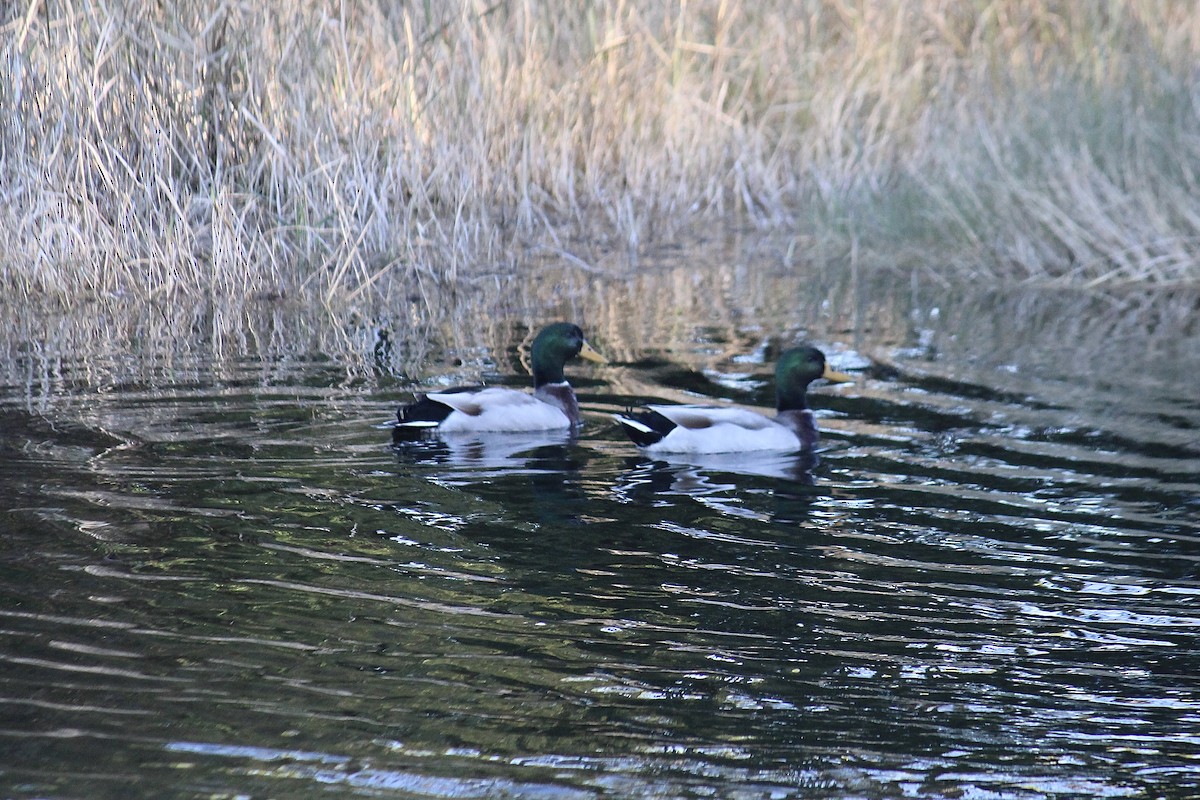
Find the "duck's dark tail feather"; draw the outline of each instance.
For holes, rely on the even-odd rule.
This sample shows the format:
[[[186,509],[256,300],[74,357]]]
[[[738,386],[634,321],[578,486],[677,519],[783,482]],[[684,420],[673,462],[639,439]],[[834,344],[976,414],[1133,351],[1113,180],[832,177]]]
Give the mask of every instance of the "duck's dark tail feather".
[[[413,403],[399,407],[397,413],[398,424],[393,428],[393,441],[404,441],[418,439],[428,432],[436,429],[454,409],[441,403],[429,399],[422,394]]]
[[[628,437],[639,447],[647,447],[655,444],[662,440],[676,425],[660,413],[650,410],[636,412],[631,409],[627,409],[624,414],[614,415],[614,419],[622,428]]]

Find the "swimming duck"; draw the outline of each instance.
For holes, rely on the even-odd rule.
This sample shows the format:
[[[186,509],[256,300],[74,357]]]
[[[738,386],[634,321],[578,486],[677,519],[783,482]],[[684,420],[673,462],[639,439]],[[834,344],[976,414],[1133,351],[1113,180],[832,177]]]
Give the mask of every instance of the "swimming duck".
[[[787,350],[780,355],[776,369],[777,414],[773,419],[758,413],[734,407],[687,405],[649,405],[646,411],[615,415],[616,420],[635,444],[651,453],[704,454],[750,452],[785,452],[812,451],[817,444],[818,436],[814,415],[806,403],[807,388],[813,381],[822,378],[834,382],[848,382],[853,380],[851,376],[831,369],[821,351],[810,345]]]
[[[580,327],[569,323],[555,323],[544,328],[532,342],[531,359],[534,382],[534,394],[503,387],[460,387],[418,396],[414,402],[397,409],[398,423],[392,432],[395,439],[410,438],[425,431],[454,432],[521,432],[569,429],[579,425],[581,421],[578,403],[574,392],[564,375],[564,364],[577,356],[598,363],[606,363],[605,359],[587,343]]]

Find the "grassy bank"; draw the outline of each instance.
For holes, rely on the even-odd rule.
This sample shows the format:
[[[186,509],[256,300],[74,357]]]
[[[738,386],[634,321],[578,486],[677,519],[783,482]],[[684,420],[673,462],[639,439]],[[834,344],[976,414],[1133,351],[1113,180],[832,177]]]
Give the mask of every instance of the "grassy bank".
[[[1106,2],[914,0],[897,4],[730,0],[427,3],[203,0],[23,0],[0,12],[0,282],[8,298],[125,295],[179,299],[314,294],[335,303],[404,297],[523,268],[534,255],[589,263],[699,241],[724,228],[787,231],[802,258],[968,274],[993,280],[1039,279],[1088,284],[1196,282],[1200,219],[1197,63],[1200,59],[1200,8],[1188,0]]]

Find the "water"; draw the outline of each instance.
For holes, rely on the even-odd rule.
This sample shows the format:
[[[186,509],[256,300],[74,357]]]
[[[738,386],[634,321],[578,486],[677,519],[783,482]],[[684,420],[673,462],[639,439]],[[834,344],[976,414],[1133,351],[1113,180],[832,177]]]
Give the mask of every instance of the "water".
[[[595,286],[562,304],[485,318],[486,346],[460,332],[390,362],[347,366],[347,351],[262,332],[288,327],[276,317],[233,346],[195,345],[115,342],[86,351],[59,328],[10,330],[0,418],[0,542],[0,782],[7,797],[494,797],[979,798],[1192,797],[1200,793],[1200,546],[1200,341],[1192,300],[1142,301],[1029,293],[971,296],[909,287],[849,298],[850,314],[772,305],[790,289],[673,272],[660,277],[662,291],[710,291],[719,301],[620,307],[646,283]],[[607,420],[607,413],[642,399],[724,398],[755,406],[770,403],[770,354],[805,333],[860,381],[814,391],[826,448],[816,463],[783,458],[674,463],[642,458]],[[391,448],[386,422],[411,387],[477,378],[520,385],[518,348],[536,317],[575,316],[615,365],[571,369],[589,420],[579,437],[486,437]]]

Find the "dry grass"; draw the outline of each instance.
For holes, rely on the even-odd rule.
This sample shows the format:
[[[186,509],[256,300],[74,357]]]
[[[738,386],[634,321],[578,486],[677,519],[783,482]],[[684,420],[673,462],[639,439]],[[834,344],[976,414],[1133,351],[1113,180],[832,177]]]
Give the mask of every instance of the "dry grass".
[[[1200,7],[1187,0],[1080,3],[1069,0],[913,0],[903,3],[706,0],[536,3],[532,0],[400,4],[376,0],[23,0],[0,9],[0,279],[7,297],[196,299],[313,294],[329,303],[431,301],[459,285],[517,271],[547,255],[590,263],[613,251],[635,256],[678,241],[709,241],[715,231],[757,226],[801,235],[807,258],[984,277],[1106,284],[1135,281],[1170,284],[1200,281],[1197,114]]]

